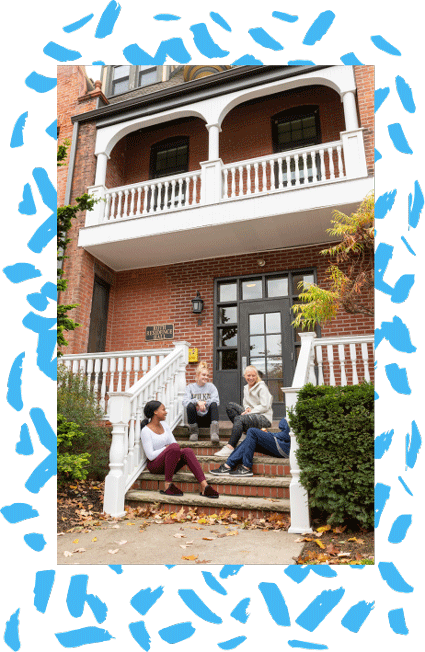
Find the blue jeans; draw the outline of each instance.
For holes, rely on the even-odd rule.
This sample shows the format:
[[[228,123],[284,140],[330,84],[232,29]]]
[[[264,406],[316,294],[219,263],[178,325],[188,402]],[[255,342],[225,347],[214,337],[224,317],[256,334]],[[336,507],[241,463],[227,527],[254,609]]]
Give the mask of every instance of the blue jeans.
[[[290,442],[286,442],[278,438],[276,434],[263,431],[257,428],[249,428],[245,440],[230,454],[225,463],[232,468],[241,463],[246,467],[252,469],[253,459],[255,451],[262,453],[271,455],[275,457],[288,458],[289,456]]]

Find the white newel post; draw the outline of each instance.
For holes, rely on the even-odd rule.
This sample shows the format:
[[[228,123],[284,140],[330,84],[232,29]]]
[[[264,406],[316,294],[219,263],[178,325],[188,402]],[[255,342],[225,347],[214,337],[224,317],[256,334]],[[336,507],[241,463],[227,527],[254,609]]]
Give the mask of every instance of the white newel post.
[[[349,178],[367,177],[367,166],[365,152],[363,132],[364,132],[364,128],[360,128],[340,133],[343,147],[345,167],[346,177]]]
[[[183,410],[182,411],[183,416],[182,420],[182,424],[186,426],[186,411],[181,407],[183,399],[185,394],[186,384],[186,367],[188,363],[189,353],[189,343],[185,341],[176,341],[172,344],[177,348],[181,348],[183,352],[182,356],[179,363],[178,368],[176,375],[176,390],[178,398],[178,408]]]
[[[120,517],[125,515],[124,505],[125,491],[125,458],[127,453],[126,446],[126,432],[130,417],[130,393],[119,393],[111,392],[109,399],[109,417],[112,424],[112,439],[110,453],[110,470],[105,480],[104,509],[105,513],[115,517]]]
[[[291,439],[290,458],[290,471],[292,476],[290,486],[290,503],[291,525],[288,531],[290,533],[296,533],[313,532],[310,523],[310,517],[307,492],[300,482],[300,471],[296,455],[298,443],[295,435],[291,427],[290,432]],[[287,414],[289,409],[296,405],[299,390],[306,384],[311,381],[311,367],[314,354],[314,340],[317,334],[313,332],[307,332],[305,333],[300,333],[301,347],[293,382],[293,386],[283,388]]]

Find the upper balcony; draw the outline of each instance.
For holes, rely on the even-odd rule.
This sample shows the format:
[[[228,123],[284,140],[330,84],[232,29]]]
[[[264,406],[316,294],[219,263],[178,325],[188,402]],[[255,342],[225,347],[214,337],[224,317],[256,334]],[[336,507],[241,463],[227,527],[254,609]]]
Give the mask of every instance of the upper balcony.
[[[114,270],[169,264],[191,260],[319,243],[329,239],[326,233],[333,208],[350,214],[373,186],[372,178],[368,177],[362,128],[358,126],[353,72],[350,67],[336,66],[314,73],[259,86],[243,92],[227,93],[212,100],[203,100],[175,109],[98,128],[96,148],[97,168],[95,185],[87,191],[103,200],[86,217],[85,228],[80,230],[79,244]]]

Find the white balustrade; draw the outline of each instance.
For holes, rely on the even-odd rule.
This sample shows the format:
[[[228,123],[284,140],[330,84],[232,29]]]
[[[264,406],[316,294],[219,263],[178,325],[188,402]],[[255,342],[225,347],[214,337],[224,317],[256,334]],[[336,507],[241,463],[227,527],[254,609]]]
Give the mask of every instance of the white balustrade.
[[[165,357],[162,352],[158,354],[159,362],[126,391],[112,392],[109,397],[109,415],[112,426],[112,439],[110,453],[110,470],[105,481],[104,504],[104,512],[113,516],[118,517],[125,514],[124,507],[125,494],[146,466],[146,457],[141,445],[140,429],[143,407],[150,400],[157,400],[165,405],[167,412],[167,422],[171,429],[183,421],[184,415],[182,400],[186,384],[185,369],[188,362],[188,350],[189,346],[187,342],[174,342],[174,349],[168,349],[168,353]],[[151,357],[156,360],[156,355]]]
[[[284,393],[287,411],[295,406],[300,389],[309,382],[320,385],[324,384],[344,386],[348,384],[353,385],[363,381],[370,382],[370,371],[373,370],[373,350],[374,336],[370,335],[318,338],[315,332],[300,333],[301,347],[293,380],[292,386],[282,388]],[[311,531],[307,492],[300,482],[300,471],[296,456],[298,443],[295,435],[291,428],[290,466],[291,470],[290,499],[291,520],[290,533],[302,533]],[[362,362],[364,370],[359,370]],[[369,371],[369,363],[372,367]]]

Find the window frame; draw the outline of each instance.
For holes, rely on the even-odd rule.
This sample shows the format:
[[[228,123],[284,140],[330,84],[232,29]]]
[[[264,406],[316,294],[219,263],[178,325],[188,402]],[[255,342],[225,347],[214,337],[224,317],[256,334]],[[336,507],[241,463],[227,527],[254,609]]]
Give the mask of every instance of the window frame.
[[[287,109],[276,114],[271,118],[273,153],[278,153],[302,148],[317,145],[322,143],[320,123],[320,114],[318,105],[305,105]],[[283,122],[292,122],[298,119],[308,118],[306,117],[315,117],[316,134],[316,138],[305,138],[290,142],[286,145],[279,145],[278,138],[278,125]]]
[[[161,140],[151,146],[150,159],[150,178],[155,179],[187,173],[189,169],[190,140],[188,136],[177,136]],[[171,170],[167,170],[163,173],[157,173],[156,168],[156,163],[158,152],[167,150],[180,145],[186,145],[187,149],[187,161],[183,170],[183,166],[177,167]]]

